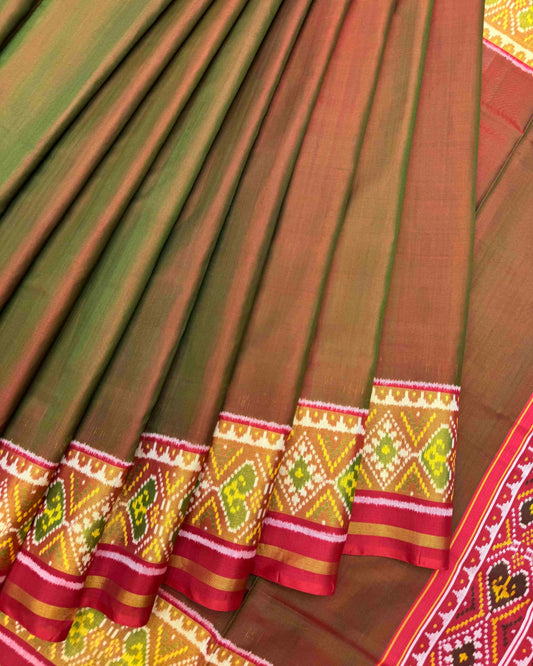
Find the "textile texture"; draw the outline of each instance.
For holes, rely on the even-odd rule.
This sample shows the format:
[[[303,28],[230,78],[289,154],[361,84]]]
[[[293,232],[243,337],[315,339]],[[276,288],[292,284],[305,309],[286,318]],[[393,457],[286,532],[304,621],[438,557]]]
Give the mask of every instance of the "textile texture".
[[[158,0],[106,3],[6,0],[0,8],[0,641],[9,664],[233,664],[510,663],[527,645],[530,600],[527,407],[498,455],[495,451],[533,389],[530,286],[533,282],[531,207],[533,80],[533,9],[521,0],[336,0]],[[425,634],[421,616],[439,627]],[[436,610],[451,594],[453,610]]]

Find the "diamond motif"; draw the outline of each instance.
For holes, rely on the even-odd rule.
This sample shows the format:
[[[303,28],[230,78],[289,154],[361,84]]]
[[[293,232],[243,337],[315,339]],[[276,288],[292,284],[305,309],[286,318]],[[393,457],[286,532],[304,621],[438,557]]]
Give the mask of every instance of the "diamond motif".
[[[396,457],[398,454],[398,448],[394,444],[393,438],[387,432],[379,441],[374,450],[374,452],[381,463],[384,467],[388,467]]]
[[[297,460],[288,473],[296,490],[299,491],[310,481],[312,477],[309,471],[308,466],[303,456]]]
[[[362,454],[360,453],[343,471],[336,481],[336,487],[340,494],[345,504],[348,511],[350,511],[352,507],[359,473],[361,466]]]

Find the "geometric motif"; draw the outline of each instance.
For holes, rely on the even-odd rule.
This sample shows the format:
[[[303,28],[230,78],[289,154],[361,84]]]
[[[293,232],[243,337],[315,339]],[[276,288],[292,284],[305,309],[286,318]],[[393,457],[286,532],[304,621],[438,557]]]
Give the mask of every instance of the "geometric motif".
[[[212,443],[186,518],[186,523],[232,543],[243,545],[252,545],[258,541],[262,521],[268,505],[273,481],[277,473],[289,428],[227,413],[221,413],[215,430]]]
[[[126,475],[129,464],[78,442],[72,441],[57,469],[37,512],[32,526],[26,538],[24,550],[37,558],[41,558],[56,570],[73,575],[83,575],[91,560],[91,554],[98,543],[102,533],[103,527]]]
[[[485,0],[484,38],[489,42],[489,46],[493,46],[520,67],[528,71],[533,71],[533,30],[533,7],[530,0]]]
[[[0,439],[0,502],[2,509],[0,520],[0,583],[4,579],[22,544],[44,492],[57,465],[48,461],[17,446],[8,440]]]
[[[148,562],[156,564],[168,561],[175,535],[183,521],[191,495],[195,487],[208,448],[156,434],[144,433],[141,437],[130,471],[105,527],[101,540],[102,545],[108,545],[124,550],[129,554]]]
[[[269,509],[274,512],[336,528],[346,526],[350,515],[361,459],[359,452],[363,439],[366,411],[324,403],[299,400],[292,429],[287,439],[286,448],[273,491]]]
[[[139,630],[111,622],[104,614],[90,608],[79,609],[66,640],[56,643],[46,642],[35,637],[9,616],[0,613],[0,650],[5,659],[12,659],[7,663],[33,663],[45,666],[154,666],[197,666],[208,663],[223,666],[272,666],[265,661],[237,647],[225,639],[203,618],[168,594],[162,591],[156,599],[148,624]]]
[[[511,431],[480,485],[452,541],[449,570],[436,572],[402,624],[382,659],[381,664],[437,666],[447,664],[462,666],[473,664],[493,665],[514,663],[523,665],[532,663],[533,651],[532,631],[533,627],[532,587],[533,583],[533,521],[530,516],[533,503],[533,396]]]
[[[452,498],[456,439],[457,435],[458,389],[453,387],[431,388],[421,388],[404,383],[375,380],[366,427],[367,432],[362,450],[363,458],[358,490],[369,490],[407,495],[430,501],[450,502]]]

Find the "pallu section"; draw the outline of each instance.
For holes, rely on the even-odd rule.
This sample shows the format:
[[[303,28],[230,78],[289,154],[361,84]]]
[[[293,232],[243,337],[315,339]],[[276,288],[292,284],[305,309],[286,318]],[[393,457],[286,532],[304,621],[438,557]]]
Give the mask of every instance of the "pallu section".
[[[459,386],[375,379],[373,388],[359,475],[345,552],[351,554],[382,555],[433,568],[448,566],[448,539],[450,532],[456,447]]]
[[[59,640],[66,635],[79,605],[84,576],[100,537],[114,501],[125,479],[129,464],[74,440],[68,448],[56,470],[38,507],[21,549],[14,560],[0,594],[0,607],[24,624],[32,627],[32,632],[49,640]],[[47,619],[40,622],[40,614]]]
[[[114,623],[98,611],[91,608],[80,609],[65,641],[53,643],[47,642],[33,636],[21,625],[6,615],[0,615],[0,646],[2,657],[11,666],[26,666],[30,663],[39,666],[92,666],[96,664],[115,666],[122,664],[170,664],[174,666],[196,664],[211,664],[219,666],[271,666],[268,662],[253,654],[241,649],[221,636],[209,622],[162,590],[155,603],[154,610],[146,626],[134,629]]]
[[[4,580],[22,545],[40,501],[58,464],[51,462],[24,449],[5,439],[0,439],[0,496],[2,508],[2,520],[0,528],[0,585]]]
[[[332,594],[335,588],[336,574],[345,539],[360,466],[366,410],[323,402],[299,399],[291,431],[274,486],[267,516],[265,520],[254,566],[254,574],[296,589],[317,594]]]
[[[479,486],[452,540],[449,570],[435,572],[403,621],[381,659],[380,664],[392,666],[447,664],[485,664],[489,665],[528,664],[533,656],[533,646],[530,639],[533,616],[531,593],[533,582],[533,559],[530,551],[533,540],[533,488],[531,483],[533,468],[533,395],[510,432]]]
[[[533,25],[522,21],[532,15],[531,10],[516,3],[504,3],[499,0],[493,3],[487,4],[484,25],[482,87],[476,196],[479,207],[495,185],[520,144],[527,137],[527,129],[533,113]],[[488,232],[486,215],[479,215],[476,221],[476,245],[485,238]],[[522,60],[517,57],[516,44],[522,39],[529,42],[529,51],[520,49]],[[506,51],[506,43],[510,43],[510,50]],[[521,26],[518,20],[518,16],[522,22]]]

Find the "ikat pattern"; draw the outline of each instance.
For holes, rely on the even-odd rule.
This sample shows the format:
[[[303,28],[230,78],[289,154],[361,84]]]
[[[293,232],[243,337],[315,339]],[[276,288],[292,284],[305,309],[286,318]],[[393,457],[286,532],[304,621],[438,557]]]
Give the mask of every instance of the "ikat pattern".
[[[210,625],[194,613],[174,600],[168,601],[160,595],[156,601],[153,612],[147,625],[141,628],[135,629],[113,623],[100,612],[90,608],[80,609],[65,641],[57,643],[43,641],[33,636],[19,624],[4,614],[0,614],[0,647],[14,637],[21,639],[18,656],[24,656],[24,650],[35,650],[40,657],[39,661],[29,663],[60,666],[193,666],[208,664],[219,666],[245,666],[252,663],[258,666],[269,666],[267,662],[239,649],[220,637]]]
[[[533,3],[529,0],[485,0],[484,35],[485,39],[533,71]]]
[[[287,440],[286,448],[271,498],[269,509],[275,512],[333,527],[344,527],[349,519],[362,458],[360,450],[363,442],[366,411],[315,402],[301,400],[298,404],[291,432]]]
[[[357,490],[368,490],[406,495],[425,500],[440,502],[450,502],[452,498],[457,433],[458,389],[448,390],[424,388],[377,380],[373,388],[369,413],[366,423],[367,432],[362,450],[363,457]]]
[[[78,576],[85,572],[91,561],[91,555],[100,539],[107,519],[126,476],[129,465],[78,442],[72,442],[57,469],[44,496],[24,544],[24,550],[59,571]]]
[[[197,528],[204,529],[210,534],[240,545],[252,545],[259,538],[261,523],[267,509],[273,485],[281,460],[290,427],[256,421],[224,412],[220,417],[213,436],[213,442],[200,476],[200,482],[193,498],[186,522]]]
[[[128,551],[128,553],[151,563],[159,563],[168,560],[176,532],[182,523],[208,448],[154,434],[144,434],[138,447],[134,462],[107,523],[101,540],[102,544],[108,544]]]
[[[487,511],[481,524],[460,557],[457,570],[439,597],[437,604],[415,637],[401,663],[419,666],[457,666],[511,664],[529,665],[533,656],[532,630],[533,616],[532,595],[533,587],[533,448],[531,434],[516,463],[509,469]]]
[[[0,502],[2,509],[0,520],[0,582],[2,581],[14,560],[23,543],[33,518],[54,471],[57,465],[25,451],[7,440],[0,440]]]

